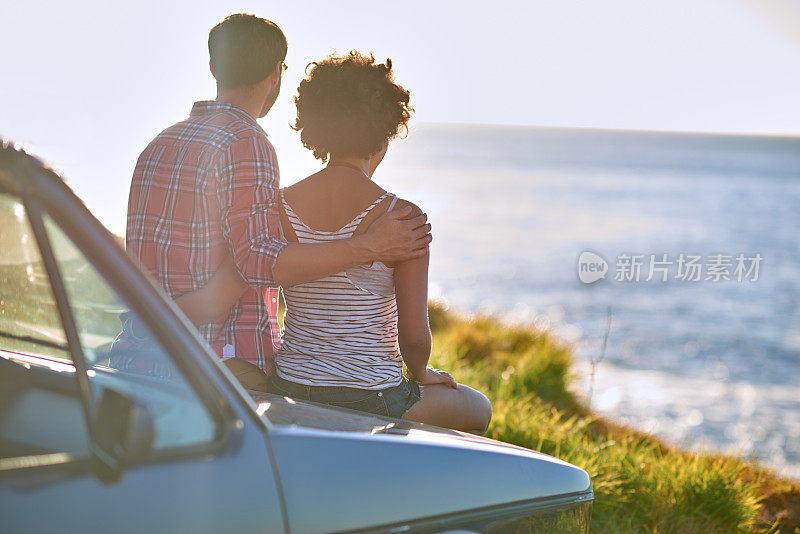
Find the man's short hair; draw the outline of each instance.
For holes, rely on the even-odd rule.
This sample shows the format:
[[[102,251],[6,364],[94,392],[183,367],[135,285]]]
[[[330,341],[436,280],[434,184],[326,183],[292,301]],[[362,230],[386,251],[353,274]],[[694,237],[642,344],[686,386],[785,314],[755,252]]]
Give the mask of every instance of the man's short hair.
[[[248,14],[241,13],[228,16],[210,31],[208,43],[212,72],[220,87],[230,88],[251,85],[263,80],[285,59],[288,47],[286,37],[277,25],[271,21]]]

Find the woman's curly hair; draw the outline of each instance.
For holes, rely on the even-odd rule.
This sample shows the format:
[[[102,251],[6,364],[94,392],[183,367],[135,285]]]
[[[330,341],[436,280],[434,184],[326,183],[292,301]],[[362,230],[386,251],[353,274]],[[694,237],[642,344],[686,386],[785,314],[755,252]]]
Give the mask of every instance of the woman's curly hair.
[[[300,84],[294,100],[297,107],[297,118],[293,128],[300,132],[302,144],[313,152],[314,157],[324,162],[331,156],[367,158],[380,151],[385,143],[403,131],[407,132],[407,124],[413,109],[409,104],[410,92],[394,82],[391,60],[387,59],[386,64],[376,63],[373,54],[367,56],[352,50],[348,55],[331,55],[321,61],[312,63],[307,67],[307,76]]]

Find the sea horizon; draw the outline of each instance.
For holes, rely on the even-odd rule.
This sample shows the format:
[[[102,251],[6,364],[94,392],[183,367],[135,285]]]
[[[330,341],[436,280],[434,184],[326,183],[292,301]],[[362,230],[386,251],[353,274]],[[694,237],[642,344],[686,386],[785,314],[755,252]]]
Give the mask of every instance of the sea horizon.
[[[757,458],[783,475],[800,478],[800,390],[795,383],[800,373],[800,239],[793,230],[800,222],[794,208],[800,201],[800,137],[439,124],[424,124],[412,129],[407,139],[394,142],[375,179],[381,186],[419,204],[430,216],[435,233],[431,253],[431,295],[464,314],[491,314],[502,319],[548,329],[576,347],[577,392],[588,394],[589,360],[598,357],[609,308],[613,319],[605,356],[597,368],[591,406],[599,412],[677,444]],[[761,255],[759,280],[674,280],[679,255],[714,256]],[[668,280],[614,281],[614,263],[620,255],[638,255],[673,260]],[[595,251],[611,265],[606,278],[589,285],[578,280],[577,263],[582,251]]]

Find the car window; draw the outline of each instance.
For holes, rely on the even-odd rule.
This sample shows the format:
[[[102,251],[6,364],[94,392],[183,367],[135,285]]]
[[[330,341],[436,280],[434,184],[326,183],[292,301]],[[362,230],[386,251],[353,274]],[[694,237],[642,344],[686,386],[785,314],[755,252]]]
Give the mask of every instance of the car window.
[[[44,213],[43,220],[57,264],[61,273],[69,304],[89,370],[89,381],[96,399],[100,399],[105,388],[111,388],[146,406],[155,420],[155,450],[209,443],[215,438],[217,428],[214,420],[194,390],[176,366],[170,355],[152,334],[143,316],[130,308],[122,298],[52,219]]]
[[[0,323],[0,459],[58,454],[81,458],[89,455],[87,430],[73,365],[57,306],[46,270],[24,206],[19,200],[12,196],[0,194]]]
[[[67,455],[76,458],[89,456],[88,431],[74,366],[49,275],[43,263],[43,256],[24,205],[13,196],[0,194],[0,364],[0,471],[11,465],[24,465],[8,459],[44,455]],[[217,425],[207,408],[139,315],[135,313],[51,218],[43,214],[44,225],[63,283],[86,363],[88,381],[96,404],[110,391],[123,395],[146,409],[153,421],[155,451],[203,444],[215,440]],[[90,413],[97,414],[99,405],[90,407]]]

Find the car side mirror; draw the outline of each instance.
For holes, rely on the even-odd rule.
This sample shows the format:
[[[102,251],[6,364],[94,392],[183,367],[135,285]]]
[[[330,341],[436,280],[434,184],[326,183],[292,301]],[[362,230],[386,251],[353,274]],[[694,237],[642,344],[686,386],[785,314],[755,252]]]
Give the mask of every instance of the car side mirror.
[[[120,467],[137,463],[147,457],[152,449],[155,438],[155,427],[153,418],[147,406],[115,390],[106,388],[103,392],[101,400],[98,408],[93,437],[96,443],[103,452],[112,457]]]

